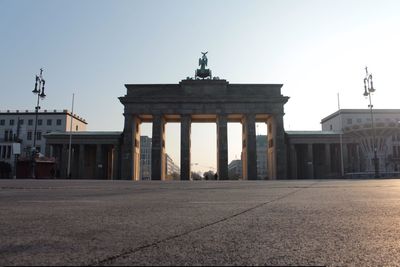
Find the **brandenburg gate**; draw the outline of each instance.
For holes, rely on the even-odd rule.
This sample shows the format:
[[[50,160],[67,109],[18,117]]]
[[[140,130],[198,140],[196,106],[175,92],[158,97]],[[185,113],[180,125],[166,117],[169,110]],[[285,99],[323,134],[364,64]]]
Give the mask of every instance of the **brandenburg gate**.
[[[191,122],[215,122],[217,126],[217,172],[220,180],[228,179],[228,155],[227,122],[242,122],[242,151],[243,179],[257,179],[256,122],[267,122],[268,130],[267,154],[269,179],[287,179],[287,154],[285,142],[285,134],[283,122],[284,110],[284,104],[288,101],[288,97],[281,94],[282,84],[230,84],[228,81],[211,76],[211,71],[205,68],[207,64],[206,52],[198,61],[201,68],[196,70],[195,77],[183,80],[178,84],[126,84],[127,91],[126,95],[119,98],[120,102],[124,105],[124,126],[121,151],[121,179],[139,180],[140,156],[140,126],[142,122],[152,122],[152,152],[151,156],[152,180],[164,180],[166,175],[165,170],[165,123],[170,122],[181,122],[181,158],[180,162],[181,180],[189,180],[191,172]]]

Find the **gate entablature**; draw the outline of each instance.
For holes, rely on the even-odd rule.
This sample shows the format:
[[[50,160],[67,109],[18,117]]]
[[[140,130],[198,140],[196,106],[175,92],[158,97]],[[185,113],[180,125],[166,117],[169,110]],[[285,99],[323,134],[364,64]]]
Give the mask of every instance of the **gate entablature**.
[[[157,113],[173,115],[182,114],[217,114],[221,113],[232,114],[242,114],[246,113],[263,114],[270,114],[283,113],[283,105],[288,101],[288,97],[282,95],[281,90],[282,84],[230,84],[225,80],[184,80],[177,84],[126,84],[127,94],[119,99],[125,107],[125,113],[140,114],[153,114]]]
[[[191,122],[196,123],[217,123],[218,114],[190,114]],[[185,114],[162,114],[166,122],[181,122],[182,118]],[[237,113],[229,113],[231,114],[226,114],[227,122],[232,123],[232,122],[241,123],[243,119],[243,114]],[[267,123],[270,119],[272,115],[266,114],[255,114],[255,122]],[[136,115],[140,122],[153,122],[153,114],[139,114],[141,115]]]

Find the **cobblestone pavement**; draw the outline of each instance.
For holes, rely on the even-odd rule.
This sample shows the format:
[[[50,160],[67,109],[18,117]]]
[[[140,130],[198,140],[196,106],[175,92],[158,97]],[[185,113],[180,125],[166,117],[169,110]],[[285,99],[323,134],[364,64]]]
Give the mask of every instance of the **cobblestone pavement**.
[[[189,182],[54,180],[0,180],[0,265],[336,265],[374,266],[379,265],[400,265],[400,180],[308,180],[286,181],[205,181]]]

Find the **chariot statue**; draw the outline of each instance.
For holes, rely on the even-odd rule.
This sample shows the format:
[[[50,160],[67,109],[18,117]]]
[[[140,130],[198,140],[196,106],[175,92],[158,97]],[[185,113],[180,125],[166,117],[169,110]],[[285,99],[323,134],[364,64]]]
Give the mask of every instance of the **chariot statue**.
[[[209,77],[210,79],[212,78],[211,71],[210,69],[206,69],[205,66],[206,68],[208,60],[206,56],[206,55],[208,52],[208,51],[206,52],[201,52],[202,54],[202,58],[199,58],[199,63],[200,69],[196,69],[195,74],[195,79],[200,78],[204,79],[205,78]]]

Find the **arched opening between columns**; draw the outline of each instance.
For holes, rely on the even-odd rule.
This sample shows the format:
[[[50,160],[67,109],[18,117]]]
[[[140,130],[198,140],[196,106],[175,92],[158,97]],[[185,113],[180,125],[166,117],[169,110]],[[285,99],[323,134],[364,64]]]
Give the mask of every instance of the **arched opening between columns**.
[[[140,165],[139,174],[139,180],[151,180],[151,163],[152,141],[152,128],[153,126],[152,121],[144,120],[146,121],[142,121],[140,127],[141,127],[140,140],[140,160],[139,167]]]
[[[242,166],[242,124],[238,121],[228,122],[228,176],[230,180],[236,180],[243,179]]]
[[[165,128],[165,169],[166,167],[165,174],[165,180],[180,180],[180,164],[181,152],[180,148],[181,142],[181,136],[180,132],[181,128],[181,124],[178,118],[168,116]]]
[[[269,179],[268,172],[268,136],[267,123],[265,122],[256,122],[256,142],[257,164],[257,179],[260,180],[265,180]]]
[[[217,152],[216,123],[214,118],[209,118],[197,116],[192,116],[191,133],[191,149],[191,179],[193,180],[206,179],[213,180],[216,178],[214,176],[217,171]],[[203,177],[205,173],[207,173],[207,177]]]

